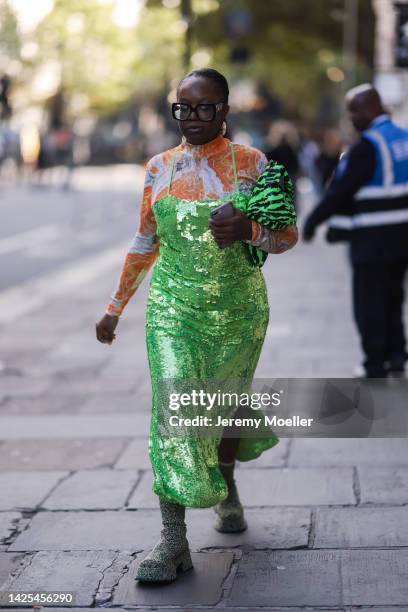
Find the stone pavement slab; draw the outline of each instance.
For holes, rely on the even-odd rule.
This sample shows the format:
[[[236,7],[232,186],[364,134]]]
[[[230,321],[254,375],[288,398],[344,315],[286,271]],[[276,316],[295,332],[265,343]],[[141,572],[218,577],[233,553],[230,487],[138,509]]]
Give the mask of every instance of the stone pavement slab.
[[[20,553],[0,552],[0,589],[2,589],[3,585],[10,577],[10,575],[14,573],[25,566],[29,559],[25,553]]]
[[[63,336],[62,335],[68,332],[72,333],[73,329],[73,323],[74,319],[70,316],[72,313],[63,314],[63,310],[58,306],[55,307],[60,311],[52,315],[48,311],[44,317],[44,312],[34,308],[27,316],[18,317],[18,326],[20,333],[32,332],[34,328],[36,331],[36,335],[41,335],[50,331],[57,331],[59,339]],[[85,327],[86,323],[85,318],[79,311],[78,316],[75,320],[75,330],[80,326]],[[71,308],[75,305],[75,301],[72,301]],[[51,301],[48,301],[48,308],[51,304]],[[76,305],[79,305],[77,300]]]
[[[133,400],[133,410],[138,410],[145,409],[145,400],[140,403],[140,386],[144,379],[142,369],[135,367],[139,360],[137,354],[127,357],[125,353],[121,358],[120,364],[116,365],[112,365],[112,358],[108,355],[101,367],[94,368],[96,373],[94,383],[94,395],[101,400],[104,396],[108,395],[107,400],[111,399],[113,401],[120,400],[122,396],[129,395],[128,401]],[[108,404],[100,401],[96,411],[101,411],[101,407],[106,405],[105,411],[108,411]],[[78,383],[76,376],[66,371],[66,375],[71,377],[73,383]]]
[[[7,540],[16,528],[16,524],[17,525],[21,518],[21,513],[15,512],[0,512],[0,544]]]
[[[359,550],[343,552],[342,576],[344,604],[356,606],[367,605],[381,606],[398,605],[408,608],[408,582],[407,577],[408,549],[398,549],[396,550]]]
[[[245,509],[245,514],[248,524],[248,529],[242,533],[230,534],[222,534],[213,529],[214,511],[211,507],[205,510],[187,509],[186,518],[189,542],[194,549],[219,548],[233,548],[238,547],[260,549],[270,548],[275,549],[286,549],[307,547],[311,522],[311,510],[304,508],[281,508]]]
[[[335,551],[252,551],[244,552],[242,558],[239,562],[230,593],[226,603],[227,607],[240,607],[245,609],[266,606],[339,606],[343,605],[340,575],[340,551]]]
[[[104,394],[111,397],[111,412],[116,409],[121,413],[121,408],[115,408],[117,394],[119,396],[124,393],[128,394],[134,399],[137,392],[137,381],[133,373],[128,375],[123,371],[117,375],[111,372],[109,376],[102,376],[96,373],[93,383],[92,392],[99,395]],[[53,391],[62,393],[69,392],[70,384],[79,391],[86,388],[86,381],[82,382],[75,377],[75,371],[66,383],[62,382],[53,387]],[[86,413],[102,412],[100,409],[96,410],[91,408],[83,411]],[[104,412],[110,412],[107,408]],[[136,411],[134,406],[133,412]],[[128,411],[125,408],[124,412]]]
[[[287,438],[281,438],[276,446],[263,452],[258,458],[250,461],[237,461],[236,464],[237,469],[248,469],[268,467],[285,467],[287,464],[290,446],[292,441]]]
[[[39,512],[32,519],[28,528],[18,535],[8,549],[14,551],[59,550],[130,550],[134,552],[153,548],[159,538],[161,526],[160,513],[156,504],[156,510],[73,512],[66,511],[50,512]],[[302,508],[247,509],[246,514],[249,526],[247,531],[239,534],[221,534],[212,528],[214,513],[211,509],[187,509],[186,518],[189,541],[193,550],[200,550],[206,548],[233,548],[239,546],[258,548],[290,548],[307,547],[310,527],[310,510]]]
[[[292,250],[281,256],[272,256],[263,269],[267,283],[270,307],[270,323],[280,322],[289,328],[290,333],[284,338],[267,337],[261,356],[257,371],[257,376],[285,377],[332,376],[349,377],[360,356],[358,342],[351,317],[350,282],[350,270],[344,245],[329,246],[319,237],[313,244],[307,245],[300,243]],[[330,361],[322,355],[326,346],[339,347]],[[342,343],[342,338],[348,338],[350,342]],[[296,357],[303,352],[302,358]],[[332,324],[336,316],[336,325]]]
[[[357,465],[408,466],[408,438],[317,438],[295,438],[293,441],[288,462],[289,466],[353,466]]]
[[[107,361],[108,353],[101,349],[105,348],[95,339],[95,329],[91,329],[81,330],[81,334],[71,335],[59,340],[55,347],[49,352],[47,362],[62,365],[69,365],[73,362],[86,365],[90,363],[95,364],[103,364]],[[61,313],[61,306],[54,302],[57,313]]]
[[[19,327],[14,326],[9,328],[3,328],[2,333],[2,343],[3,355],[8,355],[16,350],[21,350],[30,353],[34,350],[43,349],[49,349],[56,345],[60,338],[57,330],[53,329],[49,329],[40,334],[34,334],[28,335],[26,331],[22,331]]]
[[[358,612],[362,612],[370,610],[372,612],[401,612],[401,607],[370,607],[338,607],[334,608],[318,607],[273,607],[251,608],[250,612],[257,610],[262,610],[262,612]],[[138,612],[151,612],[155,610],[160,610],[160,612],[191,612],[194,610],[201,612],[207,612],[226,608],[222,605],[207,607],[190,605],[187,607],[159,607],[134,607],[130,605],[123,607],[114,608],[117,611],[134,610]],[[47,607],[38,609],[42,612],[90,612],[96,608],[66,608],[62,607],[56,608],[51,608]],[[28,608],[22,609],[13,609],[13,612],[26,612]],[[239,608],[242,612],[244,608]],[[249,608],[244,611],[248,612]]]
[[[86,401],[87,397],[85,394],[80,395],[70,394],[55,394],[47,391],[47,394],[36,397],[22,398],[16,397],[8,398],[0,407],[0,415],[22,415],[47,414],[56,414],[60,413],[67,414],[74,414],[78,412],[81,405]]]
[[[137,470],[122,470],[96,469],[94,470],[80,470],[71,475],[58,485],[42,504],[42,509],[55,510],[100,510],[119,509],[123,507],[139,477]]]
[[[105,573],[112,565],[117,553],[110,551],[73,551],[56,552],[40,551],[33,556],[29,565],[14,577],[10,577],[2,586],[2,591],[71,591],[75,593],[75,604],[84,606],[93,604]]]
[[[339,468],[301,468],[241,469],[236,471],[236,481],[239,488],[241,501],[246,507],[263,506],[285,506],[296,505],[300,506],[341,504],[354,505],[356,502],[353,490],[353,468],[341,467]],[[153,479],[151,470],[144,472],[129,502],[129,508],[157,508],[157,497],[152,490]]]
[[[153,482],[153,477],[152,470],[148,468],[142,475],[132,495],[129,500],[128,507],[131,509],[143,509],[150,508],[154,509],[157,508],[158,501],[157,496],[152,490]]]
[[[127,448],[123,451],[114,465],[115,469],[127,469],[150,470],[151,467],[148,450],[148,442],[147,438],[137,438],[128,443]]]
[[[150,415],[142,412],[137,414],[126,414],[76,415],[39,415],[23,417],[16,417],[4,416],[0,417],[0,438],[4,440],[9,439],[48,439],[87,438],[91,437],[100,438],[135,437],[146,437],[150,424]]]
[[[0,510],[30,509],[34,509],[38,507],[46,496],[56,485],[56,484],[69,473],[65,471],[49,471],[47,472],[35,471],[33,472],[6,472],[0,473],[0,489],[1,493],[0,502]]]
[[[370,612],[368,611],[375,612],[400,612],[405,609],[400,606],[395,606],[373,605],[375,606],[365,607],[366,606],[351,607],[343,608],[348,612]]]
[[[311,505],[356,504],[353,489],[353,476],[352,469],[347,467],[331,468],[320,467],[310,468],[288,468],[241,470],[237,471],[236,479],[239,488],[241,501],[246,506],[279,506],[294,505],[307,506]]]
[[[380,506],[378,507],[338,508],[317,508],[315,518],[315,533],[313,547],[318,548],[326,548],[397,547],[408,546],[408,513],[406,507],[390,507]]]
[[[116,372],[120,372],[124,368],[128,370],[132,364],[139,364],[139,367],[134,367],[133,372],[134,379],[138,384],[143,383],[142,389],[151,389],[146,347],[144,326],[145,320],[144,313],[142,318],[138,317],[137,313],[142,304],[138,304],[136,312],[132,312],[132,319],[128,321],[129,330],[124,330],[122,320],[118,325],[117,330],[117,336],[118,342],[116,346],[112,345],[100,345],[102,350],[109,351],[110,358],[108,363],[101,370],[101,375],[107,374],[111,371]],[[121,335],[119,340],[119,332]]]
[[[253,607],[273,605],[282,606],[306,606],[383,605],[399,605],[408,606],[408,582],[406,578],[406,570],[408,559],[408,550],[311,551],[296,551],[246,552],[238,563],[238,568],[227,603],[228,607]],[[392,572],[388,571],[392,565]]]
[[[405,609],[400,606],[395,606],[373,605],[375,606],[365,607],[366,606],[351,607],[343,608],[348,612],[369,612],[367,611],[376,612],[400,612]]]
[[[258,609],[264,612],[370,612],[401,612],[401,606],[378,606],[338,607],[332,608],[320,607],[293,607],[270,607],[254,608],[254,610]],[[144,607],[136,606],[116,607],[115,610],[121,612],[132,610],[139,612],[151,612],[157,610],[161,612],[192,612],[192,610],[197,610],[204,612],[214,611],[214,609],[225,609],[222,605],[208,607],[196,607],[191,605],[186,608],[173,607],[169,608],[160,606],[160,608],[154,607]],[[68,608],[62,607],[55,608],[46,606],[37,609],[43,612],[90,612],[95,610],[95,607],[90,608],[86,607],[72,607]],[[27,608],[13,608],[13,612],[27,612]]]
[[[79,395],[83,394],[87,394],[88,396],[105,394],[114,400],[116,395],[124,392],[131,393],[136,393],[137,382],[132,381],[128,384],[129,380],[125,381],[118,379],[114,381],[106,381],[98,377],[94,367],[90,366],[88,369],[84,367],[73,369],[69,372],[63,372],[55,375],[53,384],[51,390],[53,394],[67,395],[74,393]]]
[[[377,467],[373,468],[364,466],[358,467],[358,474],[361,494],[361,504],[379,504],[383,503],[388,504],[408,504],[408,471],[406,467]]]
[[[73,471],[72,470],[111,467],[128,443],[128,438],[112,438],[108,439],[86,438],[85,439],[39,440],[7,440],[0,445],[0,471],[22,471],[45,470],[57,470],[61,469]]]
[[[145,526],[136,518],[137,513],[126,511],[107,511],[83,511],[41,511],[34,516],[29,525],[15,540],[8,550],[12,551],[69,550],[124,550],[132,552],[143,550],[143,546],[140,545],[141,538],[145,535]],[[159,525],[158,523],[154,535],[159,534]]]
[[[145,555],[139,555],[137,560],[132,563],[127,574],[121,579],[114,593],[113,605],[147,605],[151,606],[188,605],[201,605],[214,606],[221,600],[223,583],[229,572],[234,558],[233,554],[229,552],[212,553],[192,553],[193,569],[181,575],[178,580],[167,585],[157,585],[141,584],[133,580],[139,564]]]
[[[195,607],[194,604],[184,608],[174,607],[145,607],[126,605],[126,607],[119,607],[114,609],[119,612],[133,610],[140,612],[150,612],[159,610],[161,612],[191,612],[194,610],[201,612],[214,612],[214,610],[225,609],[222,605],[207,607],[199,606]],[[264,612],[334,612],[351,612],[358,609],[344,608],[310,608],[285,608],[280,607],[278,608],[263,607],[258,609]],[[94,608],[50,608],[40,608],[41,612],[72,612],[89,612],[96,609]],[[398,609],[401,612],[401,608],[391,607],[385,609],[381,608],[381,612],[393,612]],[[27,609],[13,609],[13,612],[26,612]],[[371,612],[379,611],[379,609],[370,607]],[[359,606],[358,610],[368,610],[368,608],[360,608]]]
[[[52,382],[50,378],[43,378],[41,379],[27,376],[5,375],[1,375],[0,400],[1,401],[8,397],[32,397],[42,395],[50,388]]]
[[[127,392],[122,389],[122,392],[118,392],[114,395],[98,394],[94,394],[83,403],[80,408],[80,414],[94,414],[107,413],[107,414],[116,412],[121,413],[128,413],[137,414],[143,410],[139,400],[140,394],[138,389],[137,392]],[[120,376],[114,380],[120,380]]]

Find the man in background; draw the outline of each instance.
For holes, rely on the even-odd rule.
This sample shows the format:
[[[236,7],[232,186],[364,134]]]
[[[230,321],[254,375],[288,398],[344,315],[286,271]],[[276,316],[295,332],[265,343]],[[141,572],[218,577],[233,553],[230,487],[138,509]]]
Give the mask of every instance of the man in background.
[[[385,378],[388,374],[403,375],[407,356],[403,319],[404,279],[408,264],[408,131],[396,125],[385,111],[379,94],[369,83],[349,90],[345,101],[350,118],[356,130],[361,133],[361,138],[341,159],[334,178],[325,196],[308,217],[302,234],[306,241],[311,240],[318,225],[331,217],[331,229],[349,235],[350,252],[353,274],[353,307],[355,321],[360,335],[364,358],[363,366],[366,378]]]

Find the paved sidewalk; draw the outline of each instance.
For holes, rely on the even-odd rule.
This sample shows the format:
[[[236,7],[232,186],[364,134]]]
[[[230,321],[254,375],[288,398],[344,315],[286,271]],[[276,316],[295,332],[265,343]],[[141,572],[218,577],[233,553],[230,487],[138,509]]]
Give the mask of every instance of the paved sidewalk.
[[[408,610],[408,441],[404,439],[285,439],[257,460],[239,465],[237,478],[250,529],[240,535],[221,535],[211,528],[213,509],[187,509],[187,522],[195,569],[169,586],[141,587],[133,579],[138,563],[159,538],[160,520],[156,498],[152,493],[147,447],[150,403],[150,383],[144,339],[144,315],[150,274],[129,304],[117,330],[117,341],[110,347],[95,340],[95,325],[116,282],[129,237],[124,235],[124,245],[52,276],[54,281],[34,281],[14,295],[25,304],[14,304],[19,313],[9,325],[3,313],[1,330],[3,368],[0,378],[0,579],[1,591],[76,591],[76,609],[95,608],[181,610],[221,608],[247,610]],[[321,238],[311,245],[298,245],[292,252],[269,258],[264,271],[268,283],[271,312],[268,334],[256,376],[260,377],[348,377],[361,357],[351,318],[348,262],[342,247],[328,247]],[[36,299],[42,291],[47,298],[45,308],[36,309]]]

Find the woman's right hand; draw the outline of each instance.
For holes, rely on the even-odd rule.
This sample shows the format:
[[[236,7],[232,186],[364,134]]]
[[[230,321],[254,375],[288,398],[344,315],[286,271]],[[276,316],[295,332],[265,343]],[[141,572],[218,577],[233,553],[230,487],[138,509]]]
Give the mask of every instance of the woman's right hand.
[[[102,318],[96,325],[96,337],[100,342],[105,343],[111,344],[116,336],[114,331],[118,323],[119,317],[107,314],[105,314]]]

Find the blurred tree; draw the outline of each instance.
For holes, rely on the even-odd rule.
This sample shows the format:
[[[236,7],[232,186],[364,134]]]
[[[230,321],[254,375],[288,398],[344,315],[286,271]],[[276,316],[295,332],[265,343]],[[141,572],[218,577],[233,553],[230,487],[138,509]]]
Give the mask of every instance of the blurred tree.
[[[19,58],[20,52],[20,39],[18,31],[16,16],[6,0],[0,0],[0,119],[9,119],[12,114],[12,109],[10,101],[10,89],[12,82],[10,74],[14,74],[14,69]]]
[[[20,49],[20,38],[18,32],[17,21],[16,17],[7,0],[0,0],[0,70],[4,70],[7,69],[7,63],[11,60],[19,59]]]
[[[114,0],[55,0],[54,8],[39,25],[35,35],[39,50],[35,57],[26,63],[36,73],[48,65],[59,66],[54,90],[48,97],[55,96],[62,89],[69,116],[77,116],[89,109],[99,114],[109,114],[136,101],[150,101],[168,94],[184,71],[193,67],[213,64],[226,73],[232,83],[246,78],[267,88],[272,96],[283,98],[287,108],[293,115],[309,119],[314,116],[318,100],[322,95],[339,96],[341,91],[342,67],[341,51],[343,26],[342,18],[343,0],[275,0],[268,2],[253,2],[245,0],[146,0],[136,26],[122,27],[114,20]],[[370,77],[373,19],[370,0],[357,0],[360,8],[360,42],[356,75],[358,79]]]
[[[61,96],[60,88],[64,90],[65,112],[69,118],[90,109],[100,115],[108,114],[119,109],[131,100],[141,100],[150,99],[169,87],[170,80],[179,72],[183,43],[184,26],[177,13],[171,13],[155,8],[141,12],[140,20],[136,26],[126,27],[116,24],[113,15],[114,3],[97,0],[56,0],[53,9],[37,28],[36,35],[39,51],[31,67],[36,72],[51,62],[57,63],[60,68],[51,100]]]
[[[317,98],[321,95],[339,94],[342,68],[342,50],[343,34],[344,0],[275,0],[268,2],[255,2],[248,0],[191,0],[194,17],[190,28],[192,55],[191,67],[195,67],[194,57],[201,59],[200,49],[211,50],[209,63],[224,71],[232,81],[242,78],[249,78],[267,85],[271,91],[284,98],[290,110],[301,117],[309,118],[314,115],[317,104]],[[370,78],[373,52],[374,30],[374,17],[370,0],[355,0],[359,5],[359,44],[356,71],[357,80]],[[178,10],[179,2],[166,0],[147,0],[147,7],[161,9],[169,14]],[[165,9],[165,5],[174,7]]]

